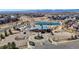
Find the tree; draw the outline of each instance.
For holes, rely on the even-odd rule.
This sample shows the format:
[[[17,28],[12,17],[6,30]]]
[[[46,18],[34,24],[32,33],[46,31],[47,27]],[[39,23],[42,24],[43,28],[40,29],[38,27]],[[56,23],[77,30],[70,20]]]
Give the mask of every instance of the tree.
[[[1,39],[5,39],[4,35],[2,34],[0,35]]]
[[[77,39],[77,35],[75,35],[75,39]]]
[[[11,47],[12,45],[12,49],[17,49],[15,42],[12,42]]]
[[[25,34],[26,34],[26,32],[22,33]]]
[[[13,34],[11,29],[9,29],[9,33],[12,35]]]
[[[29,44],[33,46],[35,46],[35,43],[31,41],[29,41]]]
[[[10,43],[9,41],[8,44],[1,47],[3,49],[18,49],[16,46],[15,42]]]
[[[8,36],[8,34],[6,30],[5,31],[5,36]]]
[[[8,42],[8,48],[11,49],[11,44],[12,43]]]
[[[74,40],[75,39],[72,35],[71,38],[71,40]]]
[[[16,29],[15,25],[13,28],[14,29]]]

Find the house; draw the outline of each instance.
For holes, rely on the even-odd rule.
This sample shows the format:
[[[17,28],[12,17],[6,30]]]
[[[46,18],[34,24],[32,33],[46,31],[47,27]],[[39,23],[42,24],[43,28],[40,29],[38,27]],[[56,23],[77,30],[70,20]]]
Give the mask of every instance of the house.
[[[0,18],[0,24],[3,24],[8,22],[6,18]]]
[[[18,20],[16,16],[5,16],[4,18],[0,18],[0,24],[3,24],[8,23],[12,21],[13,22]]]

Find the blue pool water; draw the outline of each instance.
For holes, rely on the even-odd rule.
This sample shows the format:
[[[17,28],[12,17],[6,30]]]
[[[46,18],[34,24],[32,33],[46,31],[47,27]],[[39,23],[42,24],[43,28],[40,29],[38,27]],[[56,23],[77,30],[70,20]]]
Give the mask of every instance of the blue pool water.
[[[43,26],[37,25],[33,28],[32,29],[32,30],[36,29],[39,30],[43,30],[41,29],[45,30],[49,28],[48,27],[47,25],[41,25]]]
[[[58,22],[49,22],[39,21],[34,23],[37,25],[33,28],[31,29],[36,29],[40,30],[44,29],[42,30],[49,29],[48,27],[49,25],[53,26],[57,26],[61,24]]]
[[[43,21],[40,21],[36,22],[36,25],[50,25],[57,26],[61,24],[58,22],[47,22]]]

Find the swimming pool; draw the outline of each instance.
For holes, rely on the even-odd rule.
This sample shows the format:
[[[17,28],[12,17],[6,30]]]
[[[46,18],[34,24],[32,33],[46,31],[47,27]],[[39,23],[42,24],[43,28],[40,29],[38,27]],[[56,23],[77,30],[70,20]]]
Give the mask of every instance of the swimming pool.
[[[51,25],[52,26],[56,26],[60,25],[60,22],[46,22],[42,21],[38,21],[34,23],[36,24],[35,27],[31,28],[33,30],[37,30],[35,29],[40,30],[45,30],[50,29],[47,27]]]
[[[41,25],[43,26],[37,25],[34,27],[30,29],[33,30],[37,30],[35,29],[40,30],[44,30],[48,29],[48,26],[46,25]]]
[[[38,21],[34,23],[37,25],[51,25],[56,26],[60,25],[60,22],[48,22],[42,21]]]

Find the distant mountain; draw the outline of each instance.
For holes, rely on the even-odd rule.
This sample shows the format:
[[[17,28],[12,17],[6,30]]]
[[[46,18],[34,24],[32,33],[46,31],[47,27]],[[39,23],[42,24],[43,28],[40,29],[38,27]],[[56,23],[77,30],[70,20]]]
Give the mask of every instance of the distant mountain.
[[[13,13],[29,13],[42,12],[79,12],[79,9],[54,9],[56,10],[48,9],[40,9],[32,10],[20,9],[0,9],[0,14]]]

